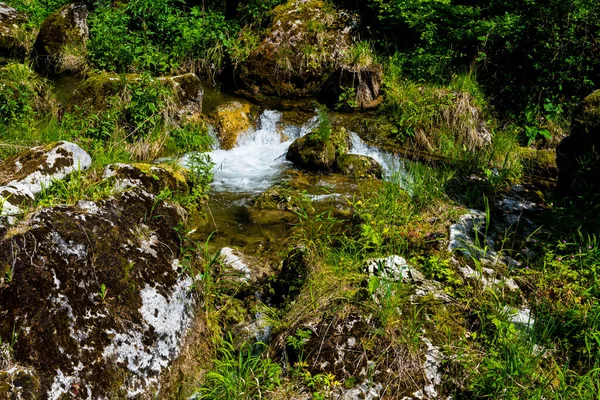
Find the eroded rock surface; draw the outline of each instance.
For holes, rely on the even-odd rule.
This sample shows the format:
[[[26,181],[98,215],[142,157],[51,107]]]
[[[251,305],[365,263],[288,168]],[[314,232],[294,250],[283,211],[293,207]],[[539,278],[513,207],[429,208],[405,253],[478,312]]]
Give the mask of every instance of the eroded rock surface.
[[[159,395],[161,377],[179,353],[182,337],[193,321],[194,297],[191,292],[192,279],[183,273],[180,257],[181,240],[175,228],[186,219],[185,212],[179,207],[158,198],[152,185],[145,185],[146,180],[138,179],[138,185],[99,202],[81,201],[74,206],[60,206],[37,211],[4,234],[0,243],[0,337],[9,339],[15,330],[19,336],[10,352],[10,364],[0,370],[0,387],[8,388],[12,396],[29,390],[37,398],[153,398]],[[18,366],[28,378],[22,381],[16,380],[14,366]],[[152,175],[161,172],[150,168],[148,173]],[[122,166],[110,170],[128,170]],[[119,180],[118,173],[109,179]]]

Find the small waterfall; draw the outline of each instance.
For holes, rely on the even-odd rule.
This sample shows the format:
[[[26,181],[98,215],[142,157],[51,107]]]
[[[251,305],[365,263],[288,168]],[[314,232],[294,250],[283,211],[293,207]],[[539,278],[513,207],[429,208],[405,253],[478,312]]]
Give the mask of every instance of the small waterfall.
[[[208,154],[215,165],[213,171],[214,175],[213,190],[218,192],[227,191],[231,192],[252,193],[264,191],[274,184],[285,169],[292,165],[284,158],[287,150],[293,141],[309,132],[314,126],[316,122],[316,117],[301,127],[285,125],[281,122],[282,112],[267,110],[260,116],[257,128],[241,133],[236,146],[230,150],[215,149]],[[185,166],[189,157],[184,157],[181,161]]]
[[[223,150],[218,148],[218,141],[214,132],[216,145],[214,150],[209,153],[210,158],[215,165],[213,170],[214,178],[212,189],[217,192],[257,193],[264,191],[281,179],[282,172],[293,166],[285,156],[290,145],[298,138],[303,136],[309,132],[317,125],[318,121],[316,116],[300,127],[285,124],[281,122],[282,112],[267,109],[261,114],[257,127],[240,134],[236,146],[230,150]],[[383,166],[385,180],[400,176],[399,182],[403,187],[406,180],[403,162],[395,155],[367,144],[355,132],[350,132],[350,154],[370,156]],[[189,164],[189,155],[185,155],[180,162],[184,165]]]

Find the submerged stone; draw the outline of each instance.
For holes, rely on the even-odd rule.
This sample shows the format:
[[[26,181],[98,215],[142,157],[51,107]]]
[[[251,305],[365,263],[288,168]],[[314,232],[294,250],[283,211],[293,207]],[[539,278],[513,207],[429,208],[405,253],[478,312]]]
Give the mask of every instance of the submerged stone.
[[[356,178],[376,178],[381,179],[383,172],[382,166],[375,160],[371,157],[367,156],[352,154],[343,154],[336,158],[335,169],[341,174]]]

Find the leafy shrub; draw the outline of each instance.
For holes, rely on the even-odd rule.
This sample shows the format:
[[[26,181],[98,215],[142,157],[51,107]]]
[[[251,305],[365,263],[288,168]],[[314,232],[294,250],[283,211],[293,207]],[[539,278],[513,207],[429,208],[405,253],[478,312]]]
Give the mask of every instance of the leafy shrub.
[[[30,116],[33,115],[34,111],[39,111],[48,106],[47,100],[48,89],[45,81],[34,72],[31,68],[26,65],[20,64],[10,64],[0,69],[0,124],[8,124],[21,121]]]

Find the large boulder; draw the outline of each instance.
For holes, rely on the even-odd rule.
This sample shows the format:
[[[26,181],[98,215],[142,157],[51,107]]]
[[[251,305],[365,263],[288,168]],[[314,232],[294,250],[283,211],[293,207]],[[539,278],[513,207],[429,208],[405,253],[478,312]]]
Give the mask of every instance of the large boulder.
[[[234,101],[219,105],[211,115],[210,118],[217,132],[221,149],[228,150],[232,149],[236,145],[239,135],[252,127],[255,117],[252,112],[252,107],[250,103]]]
[[[250,95],[260,98],[264,95],[275,95],[294,98],[315,96],[329,76],[341,65],[352,43],[352,27],[357,25],[352,14],[336,9],[329,1],[319,0],[290,0],[273,9],[273,22],[257,49],[252,52],[246,62],[240,67],[240,77]]]
[[[103,73],[91,76],[82,83],[74,92],[70,100],[68,108],[80,107],[95,110],[103,110],[110,106],[107,101],[111,96],[119,94],[128,83],[140,82],[143,78],[140,75],[134,74],[119,75],[115,74]],[[162,84],[172,88],[174,92],[177,103],[177,116],[180,118],[199,118],[201,113],[204,93],[204,88],[198,76],[192,73],[187,73],[180,75],[154,78],[150,78],[149,84],[155,83]]]
[[[334,167],[337,157],[348,152],[349,144],[349,133],[342,127],[337,127],[324,131],[318,128],[304,136],[295,140],[289,148],[285,158],[300,167],[312,170],[318,170],[331,171]]]
[[[34,197],[44,189],[52,185],[53,181],[62,179],[74,171],[87,169],[91,164],[91,157],[77,145],[69,142],[62,141],[52,144],[32,148],[13,158],[0,163],[0,216],[8,216],[21,213],[21,204],[33,201]]]
[[[87,60],[86,45],[89,35],[87,22],[88,10],[84,3],[73,3],[64,6],[59,10],[46,18],[40,28],[34,47],[37,54],[38,67],[41,71],[53,74],[54,73],[68,72],[77,73],[82,72],[86,67]]]
[[[571,131],[571,135],[564,139],[557,148],[556,155],[557,166],[559,171],[558,180],[559,190],[566,195],[578,195],[586,193],[600,193],[600,186],[598,178],[600,174],[600,89],[585,98],[579,108],[574,115]]]
[[[167,371],[181,378],[173,362],[181,353],[186,334],[190,331],[198,332],[200,341],[207,334],[194,318],[196,299],[192,291],[193,281],[185,272],[185,264],[181,262],[183,243],[177,229],[185,220],[186,214],[180,207],[163,199],[154,191],[160,188],[145,184],[146,179],[132,179],[132,170],[121,166],[109,169],[123,174],[113,174],[109,179],[128,180],[132,187],[102,201],[80,201],[74,206],[61,206],[39,210],[0,237],[0,338],[14,338],[7,353],[8,362],[0,366],[0,388],[8,390],[8,398],[18,398],[19,393],[26,393],[31,398],[171,398],[175,385]],[[168,172],[154,166],[149,176],[167,176]],[[161,392],[161,386],[170,388],[172,393]]]
[[[17,58],[21,59],[26,55],[27,49],[24,42],[18,39],[19,26],[26,21],[25,15],[4,3],[0,1],[0,62],[6,59]]]

